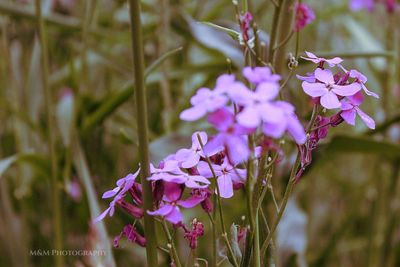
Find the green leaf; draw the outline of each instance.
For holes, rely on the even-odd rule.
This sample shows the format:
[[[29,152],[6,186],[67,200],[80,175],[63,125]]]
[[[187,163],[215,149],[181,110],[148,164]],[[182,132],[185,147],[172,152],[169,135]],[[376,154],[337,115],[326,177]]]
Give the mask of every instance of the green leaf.
[[[240,40],[240,33],[234,30],[221,26],[218,25],[210,22],[198,22],[200,23],[214,28],[218,30],[224,31],[226,33],[235,40],[238,41]]]

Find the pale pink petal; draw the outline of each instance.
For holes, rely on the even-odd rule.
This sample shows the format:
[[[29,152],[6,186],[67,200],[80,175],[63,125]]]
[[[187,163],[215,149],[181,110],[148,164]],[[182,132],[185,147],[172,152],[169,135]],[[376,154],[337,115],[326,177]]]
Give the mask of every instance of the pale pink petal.
[[[303,81],[302,83],[302,87],[305,93],[312,97],[319,97],[327,93],[328,91],[328,90],[325,85],[326,84],[318,83],[310,83],[306,81]]]
[[[355,94],[351,96],[347,97],[353,105],[358,106],[362,103],[365,97],[364,96],[361,91],[360,91]]]
[[[247,143],[243,138],[236,136],[230,135],[232,136],[227,137],[226,140],[226,144],[228,155],[229,158],[231,162],[235,164],[235,165],[244,161],[248,159],[250,152],[248,148]]]
[[[183,221],[183,217],[181,213],[179,208],[178,207],[174,207],[174,208],[170,213],[165,216],[165,219],[172,223],[173,224],[177,224]]]
[[[366,86],[362,84],[362,88],[367,95],[370,96],[374,97],[375,98],[379,99],[379,95],[374,92],[368,90]]]
[[[117,187],[111,190],[109,190],[103,193],[102,197],[103,199],[112,197],[116,195],[120,190],[121,188],[119,187]]]
[[[307,139],[304,128],[296,116],[296,115],[293,114],[288,116],[288,125],[287,129],[289,133],[293,138],[298,145],[301,145],[305,143]]]
[[[252,128],[257,128],[261,121],[257,110],[254,107],[250,106],[246,108],[237,115],[237,120],[239,124],[245,127]]]
[[[333,85],[333,87],[332,91],[336,94],[342,96],[351,96],[355,94],[359,91],[361,90],[361,85],[358,83],[351,83],[353,84],[345,85]]]
[[[287,124],[286,120],[283,120],[283,121],[275,123],[264,123],[263,128],[263,133],[268,136],[275,138],[280,138],[284,133],[286,129]]]
[[[195,106],[185,110],[180,113],[180,119],[186,121],[193,121],[197,120],[205,115],[207,112],[205,108],[201,106]]]
[[[168,205],[165,205],[154,211],[147,211],[148,214],[151,215],[165,216],[170,213],[172,212],[175,207],[171,205],[167,204]]]
[[[330,67],[334,67],[334,66],[339,64],[344,61],[342,60],[344,59],[338,58],[340,57],[336,57],[331,59],[326,59],[325,61],[327,62]]]
[[[340,115],[347,123],[351,125],[355,125],[356,111],[354,109],[351,109],[343,111]]]
[[[338,99],[338,98],[333,92],[329,91],[329,92],[322,96],[320,100],[322,106],[328,109],[340,108],[341,104]]]
[[[320,81],[325,83],[332,84],[334,83],[334,78],[332,72],[330,70],[326,69],[317,68],[314,73],[316,79]]]
[[[196,94],[192,97],[191,96],[190,103],[194,106],[195,106],[202,103],[202,102],[206,100],[212,95],[212,91],[208,88],[201,88],[197,90]]]
[[[205,145],[203,150],[204,154],[208,155],[209,156],[215,154],[214,152],[216,151],[220,151],[224,150],[224,144],[226,135],[224,133],[220,133],[212,139]]]
[[[201,148],[201,145],[198,138],[200,135],[200,139],[203,145],[205,145],[206,144],[208,140],[208,136],[207,136],[206,132],[202,131],[199,131],[192,134],[192,148],[194,149]]]
[[[257,108],[258,114],[260,114],[264,122],[268,122],[275,123],[280,122],[285,119],[284,118],[284,110],[281,105],[274,103],[263,103],[256,106]]]
[[[354,108],[356,109],[357,113],[368,128],[373,129],[375,129],[375,121],[369,116],[360,109],[358,107]]]
[[[278,83],[276,82],[262,82],[257,86],[256,91],[257,95],[259,95],[261,99],[266,100],[272,100],[278,96],[280,87]]]
[[[212,178],[213,176],[212,172],[207,162],[203,161],[200,161],[198,165],[197,164],[197,169],[200,175],[207,178]],[[214,170],[215,172],[215,169]]]
[[[96,223],[102,220],[106,217],[109,212],[111,208],[110,207],[108,208],[104,211],[97,217],[92,221],[95,223]]]
[[[178,205],[183,207],[186,208],[192,208],[199,204],[200,203],[205,199],[197,196],[191,196],[191,197],[185,200],[179,200],[177,203]]]
[[[228,175],[223,175],[219,177],[218,176],[217,182],[219,190],[220,196],[220,197],[225,198],[231,198],[233,195],[233,186],[232,181]]]

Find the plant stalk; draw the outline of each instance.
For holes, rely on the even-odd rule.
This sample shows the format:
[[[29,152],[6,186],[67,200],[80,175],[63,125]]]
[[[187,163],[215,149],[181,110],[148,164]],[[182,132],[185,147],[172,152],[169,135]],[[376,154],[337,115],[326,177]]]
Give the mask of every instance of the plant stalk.
[[[148,127],[146,95],[144,77],[144,60],[143,49],[142,30],[140,18],[141,18],[140,1],[138,0],[129,0],[130,12],[132,45],[134,72],[136,95],[136,117],[138,133],[139,149],[141,168],[141,172],[140,174],[143,191],[143,202],[145,210],[153,210],[153,201],[151,183],[146,178],[150,176],[150,165],[148,141]],[[155,222],[154,218],[145,212],[144,217],[144,229],[146,240],[146,245],[147,265],[153,267],[158,266],[157,251],[157,241],[155,229]]]
[[[57,251],[61,251],[63,246],[62,244],[63,240],[62,235],[61,214],[60,195],[58,184],[58,170],[55,146],[55,133],[54,110],[51,93],[48,83],[49,70],[48,63],[48,52],[46,35],[44,21],[41,8],[41,0],[35,0],[36,21],[41,50],[41,76],[44,93],[47,125],[48,151],[50,159],[51,171],[51,187],[53,216],[54,238],[54,247]],[[64,261],[62,256],[55,256],[55,266],[60,267],[64,266]]]

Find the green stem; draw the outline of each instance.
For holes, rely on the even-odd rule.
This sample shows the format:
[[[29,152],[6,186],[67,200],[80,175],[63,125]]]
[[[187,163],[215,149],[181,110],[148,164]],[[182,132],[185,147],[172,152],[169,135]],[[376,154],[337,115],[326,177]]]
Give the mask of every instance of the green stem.
[[[171,256],[172,256],[174,263],[176,267],[181,267],[180,259],[179,258],[172,236],[169,231],[168,227],[165,220],[162,221],[162,226],[165,233],[167,237],[169,244],[172,247],[170,248],[169,248]]]
[[[213,267],[217,267],[217,231],[213,216],[209,213],[207,213],[208,216],[210,221],[212,233],[212,240],[213,238],[212,247],[212,251],[211,266]],[[215,197],[215,194],[214,195]]]
[[[275,46],[277,33],[278,31],[278,25],[281,9],[282,4],[282,0],[280,0],[278,4],[274,2],[275,7],[274,10],[272,25],[270,37],[269,47],[268,58],[268,62],[270,62],[273,66],[273,62],[274,54],[275,50],[273,49]]]
[[[218,186],[216,183],[217,198],[217,202],[220,219],[222,232],[222,236],[225,242],[228,249],[228,251],[232,259],[234,267],[239,267],[235,256],[233,252],[233,250],[228,239],[223,215],[221,202],[220,197],[220,191]],[[212,165],[211,161],[207,155],[206,154],[206,159],[209,167],[212,173],[213,177],[216,182],[217,178],[217,177],[213,168]],[[203,151],[204,151],[204,145],[198,133],[197,137]]]
[[[140,4],[140,0],[129,0],[130,10],[132,46],[135,84],[136,92],[136,118],[137,124],[139,149],[141,168],[141,182],[143,190],[143,202],[144,210],[153,210],[153,201],[151,183],[146,178],[150,176],[150,164],[148,142],[148,132],[147,109],[146,95],[144,79],[144,59],[143,50],[142,29],[140,20],[141,16]],[[145,212],[144,219],[144,229],[146,240],[146,244],[147,266],[158,266],[157,245],[157,241],[155,229],[155,223],[154,218]]]
[[[48,151],[50,159],[51,169],[51,184],[53,211],[54,242],[54,248],[59,251],[62,251],[63,244],[61,218],[60,191],[58,185],[58,170],[55,146],[55,124],[53,119],[54,113],[54,108],[50,89],[48,85],[48,75],[49,71],[48,62],[48,52],[44,20],[42,16],[41,5],[41,0],[35,0],[36,19],[38,32],[41,49],[41,76],[44,93],[47,125]],[[64,266],[64,261],[62,256],[55,256],[55,266],[60,267]]]

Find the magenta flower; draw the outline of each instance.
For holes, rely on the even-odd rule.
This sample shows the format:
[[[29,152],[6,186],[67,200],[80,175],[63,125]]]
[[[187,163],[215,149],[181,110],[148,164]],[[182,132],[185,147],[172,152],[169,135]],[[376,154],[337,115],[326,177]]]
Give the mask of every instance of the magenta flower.
[[[161,168],[155,168],[151,163],[150,168],[152,175],[146,179],[153,181],[157,181],[161,180],[165,182],[180,184],[184,184],[187,188],[206,188],[211,183],[207,179],[199,175],[191,175],[182,171],[178,166],[178,162],[174,160],[166,160]]]
[[[164,195],[161,203],[159,209],[152,211],[147,211],[148,214],[155,216],[160,216],[164,218],[173,224],[177,224],[183,221],[183,217],[179,207],[188,208],[192,208],[203,201],[204,199],[196,195],[192,196],[185,200],[180,200],[183,192],[182,186],[178,184],[174,183],[164,182]]]
[[[239,125],[235,123],[235,118],[233,113],[226,108],[223,108],[216,111],[208,116],[208,121],[220,132],[204,147],[204,151],[207,155],[212,151],[218,150],[222,148],[225,148],[229,159],[232,163],[237,164],[244,161],[249,157],[250,153],[247,145],[247,141],[243,135],[250,133],[251,129],[246,128]]]
[[[263,125],[263,131],[265,135],[275,138],[280,138],[286,131],[292,136],[296,143],[300,145],[305,143],[306,139],[306,135],[303,127],[294,112],[294,107],[290,103],[282,101],[278,101],[274,103],[275,107],[280,109],[283,114],[282,119],[276,122],[265,122]]]
[[[203,153],[201,145],[198,139],[198,135],[199,135],[203,145],[207,144],[208,139],[207,134],[204,132],[196,132],[192,134],[192,147],[189,149],[181,149],[176,152],[175,157],[175,158],[179,163],[182,168],[191,168],[195,166],[199,162],[201,157],[205,157],[204,153]],[[221,151],[219,150],[214,150],[216,151],[212,151],[206,156],[211,156]]]
[[[237,169],[229,163],[229,161],[226,157],[221,165],[217,165],[213,164],[212,167],[217,178],[217,183],[221,198],[231,198],[233,195],[233,190],[234,184],[244,184],[246,176],[246,169]],[[200,174],[208,178],[214,177],[208,163],[201,161],[198,165],[198,170]]]
[[[136,178],[139,174],[140,172],[140,168],[133,174],[128,174],[126,177],[119,179],[116,183],[117,186],[113,189],[105,192],[102,197],[103,199],[108,198],[114,197],[114,198],[110,203],[108,208],[102,213],[97,217],[93,221],[96,222],[100,221],[106,217],[108,213],[110,217],[114,215],[115,209],[116,204],[123,199],[128,191],[134,184]]]
[[[138,233],[135,227],[129,224],[129,225],[124,226],[123,230],[122,231],[114,240],[114,247],[117,248],[119,247],[119,243],[121,238],[125,236],[130,242],[134,242],[142,247],[145,247],[146,245],[146,240],[143,236]]]
[[[356,79],[355,82],[359,83],[366,94],[368,95],[379,99],[379,96],[375,93],[370,91],[366,88],[365,84],[367,81],[367,77],[358,71],[356,70],[350,70],[349,75],[351,78],[355,78]]]
[[[249,33],[249,32],[251,28],[251,22],[253,21],[253,17],[251,13],[250,12],[246,12],[245,14],[240,16],[240,27],[243,41],[246,43],[250,40]]]
[[[319,82],[314,83],[310,83],[306,81],[303,81],[302,85],[304,92],[312,97],[320,97],[320,102],[323,107],[329,109],[340,108],[341,104],[337,96],[349,96],[353,95],[362,89],[359,83],[354,83],[346,85],[339,85],[335,84],[334,77],[330,70],[317,68],[314,73],[316,78]]]
[[[295,19],[294,32],[298,32],[303,29],[306,25],[310,24],[311,22],[315,20],[315,14],[311,7],[308,5],[304,3],[299,3],[295,5]]]
[[[306,59],[304,60],[310,61],[321,66],[322,67],[325,62],[331,67],[333,67],[340,64],[340,63],[344,61],[341,58],[337,57],[331,59],[327,59],[318,57],[314,54],[310,52],[305,51],[307,57],[300,56],[302,57],[300,58]]]
[[[342,105],[341,107],[342,111],[340,115],[347,123],[351,125],[355,125],[356,114],[357,115],[358,115],[367,127],[371,129],[375,129],[375,121],[369,116],[360,109],[359,106],[363,101],[364,97],[361,93],[358,93],[352,97],[347,98],[346,100],[342,101]]]
[[[204,225],[195,218],[196,219],[193,219],[191,224],[193,229],[189,230],[183,225],[183,228],[185,232],[184,237],[186,239],[189,241],[189,247],[192,249],[196,249],[198,244],[198,238],[204,235]]]

